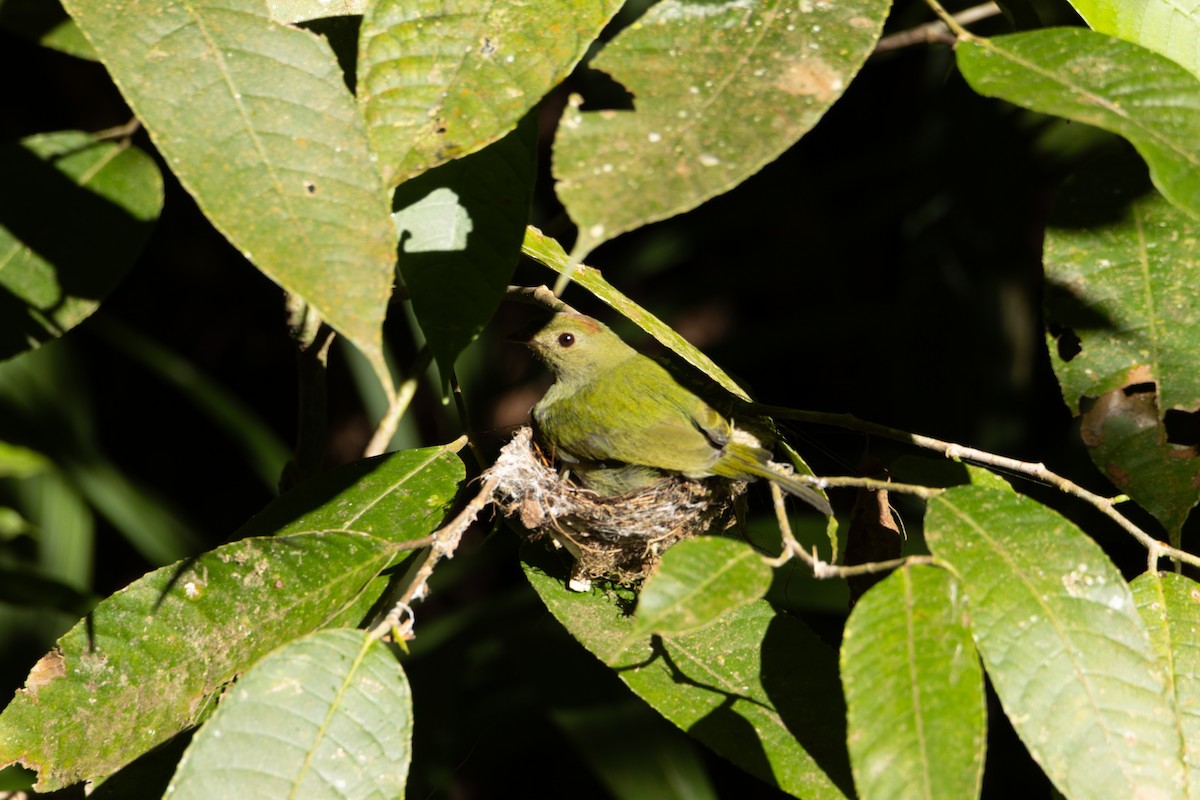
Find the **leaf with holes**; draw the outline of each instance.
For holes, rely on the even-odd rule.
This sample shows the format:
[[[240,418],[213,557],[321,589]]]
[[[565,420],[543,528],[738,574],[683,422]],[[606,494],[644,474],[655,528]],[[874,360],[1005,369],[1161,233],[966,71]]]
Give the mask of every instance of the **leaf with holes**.
[[[1045,237],[1046,317],[1056,335],[1050,339],[1051,361],[1069,408],[1082,416],[1081,433],[1093,460],[1117,486],[1158,518],[1176,542],[1190,510],[1200,501],[1200,459],[1194,446],[1169,442],[1169,419],[1195,413],[1200,406],[1200,324],[1194,309],[1200,305],[1200,291],[1194,277],[1200,267],[1195,245],[1200,239],[1200,225],[1147,186],[1143,174],[1126,174],[1125,166],[1107,163],[1100,169],[1074,175],[1059,197]]]

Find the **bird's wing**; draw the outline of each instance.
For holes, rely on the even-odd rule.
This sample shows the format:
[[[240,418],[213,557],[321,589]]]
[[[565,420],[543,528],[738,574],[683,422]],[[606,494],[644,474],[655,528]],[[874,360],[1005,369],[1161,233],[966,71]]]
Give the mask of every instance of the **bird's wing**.
[[[644,357],[622,363],[606,373],[603,379],[575,389],[569,397],[569,407],[559,402],[550,402],[540,409],[539,425],[566,460],[635,464],[691,475],[708,474],[708,468],[718,455],[722,436],[728,438],[728,423],[696,396],[681,386],[658,364]]]

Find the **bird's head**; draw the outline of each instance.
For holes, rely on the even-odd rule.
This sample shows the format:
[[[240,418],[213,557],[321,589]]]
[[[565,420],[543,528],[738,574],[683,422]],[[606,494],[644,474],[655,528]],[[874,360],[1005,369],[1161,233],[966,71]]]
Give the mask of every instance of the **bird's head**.
[[[512,339],[530,347],[538,358],[560,379],[584,379],[598,370],[605,370],[636,353],[605,325],[590,317],[576,313],[558,312],[543,323],[535,325],[513,335]]]

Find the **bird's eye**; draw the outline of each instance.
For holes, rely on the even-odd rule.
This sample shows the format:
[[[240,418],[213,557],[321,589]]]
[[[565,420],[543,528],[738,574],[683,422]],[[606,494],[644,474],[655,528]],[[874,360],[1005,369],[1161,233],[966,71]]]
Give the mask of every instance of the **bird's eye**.
[[[575,336],[570,333],[561,333],[557,340],[559,345],[564,348],[572,346],[575,342]]]

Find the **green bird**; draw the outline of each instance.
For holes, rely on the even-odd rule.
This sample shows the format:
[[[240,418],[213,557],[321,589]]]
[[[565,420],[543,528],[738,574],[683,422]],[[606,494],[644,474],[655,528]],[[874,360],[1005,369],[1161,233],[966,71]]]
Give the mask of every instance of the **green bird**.
[[[685,388],[659,363],[633,349],[602,323],[580,313],[558,312],[532,334],[517,335],[553,373],[556,380],[532,410],[535,434],[540,444],[570,468],[584,486],[607,496],[637,489],[667,475],[677,474],[694,479],[718,476],[735,480],[767,479],[828,515],[831,507],[821,494],[771,461],[771,453],[749,432],[738,428],[689,389]]]

